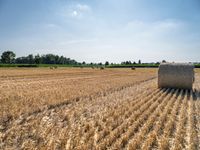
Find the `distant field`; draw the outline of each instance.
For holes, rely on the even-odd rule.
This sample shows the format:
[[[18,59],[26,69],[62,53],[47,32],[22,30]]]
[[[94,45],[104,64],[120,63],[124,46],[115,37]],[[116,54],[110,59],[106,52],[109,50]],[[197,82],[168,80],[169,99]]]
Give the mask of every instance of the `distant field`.
[[[102,70],[98,69],[85,68],[81,69],[77,68],[60,68],[52,70],[48,68],[34,68],[30,69],[14,68],[0,68],[0,108],[1,112],[0,129],[0,149],[78,149],[82,150],[91,149],[131,149],[140,149],[144,150],[149,149],[171,149],[175,150],[187,149],[198,150],[200,143],[200,69],[195,69],[195,82],[193,90],[157,89],[157,69],[138,69],[134,70],[128,69],[106,69]]]

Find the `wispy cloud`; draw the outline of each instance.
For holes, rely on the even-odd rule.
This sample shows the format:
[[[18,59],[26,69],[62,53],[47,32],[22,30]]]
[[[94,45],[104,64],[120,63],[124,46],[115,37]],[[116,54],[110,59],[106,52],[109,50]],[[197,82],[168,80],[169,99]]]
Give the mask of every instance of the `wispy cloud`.
[[[184,23],[182,21],[170,19],[166,19],[164,20],[160,20],[148,22],[135,20],[135,21],[128,22],[126,26],[125,24],[125,29],[131,31],[142,32],[140,31],[146,32],[150,32],[155,33],[156,31],[159,32],[165,32],[171,30],[175,30],[179,29],[184,26]]]
[[[70,13],[72,17],[80,17],[78,18],[83,17],[83,15],[86,15],[84,14],[91,12],[91,7],[89,5],[83,4],[78,4],[74,6],[72,6],[72,10],[71,11],[73,12]]]
[[[85,15],[91,12],[92,10],[90,6],[86,4],[82,4],[78,3],[79,4],[73,4],[65,6],[61,10],[59,14],[62,16],[76,18],[81,18]]]

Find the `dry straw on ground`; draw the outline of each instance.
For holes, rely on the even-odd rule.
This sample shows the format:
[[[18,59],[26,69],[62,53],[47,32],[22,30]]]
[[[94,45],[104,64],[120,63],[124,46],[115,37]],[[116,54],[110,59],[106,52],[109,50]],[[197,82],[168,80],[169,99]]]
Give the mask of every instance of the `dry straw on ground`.
[[[192,64],[180,63],[164,63],[159,66],[158,75],[158,87],[161,88],[167,88],[165,87],[173,88],[188,89],[192,89],[192,87],[194,80],[194,67]]]
[[[102,150],[108,149],[113,150],[119,149],[128,150],[136,149],[145,150],[147,149],[152,150],[199,150],[200,148],[200,99],[200,70],[195,75],[196,78],[193,90],[174,89],[170,88],[158,89],[156,84],[157,78],[149,78],[144,81],[133,82],[132,78],[140,79],[143,74],[150,76],[150,72],[139,73],[140,69],[133,71],[128,69],[125,75],[125,70],[119,73],[120,70],[111,70],[112,74],[116,71],[114,76],[108,73],[108,68],[103,71],[98,70],[102,81],[106,78],[108,79],[104,84],[109,81],[109,85],[119,86],[123,82],[123,87],[117,89],[112,86],[112,90],[107,90],[102,94],[93,96],[87,91],[83,91],[90,95],[87,97],[81,97],[73,101],[49,107],[40,111],[25,115],[21,115],[10,121],[6,120],[0,126],[0,149],[32,149],[81,150],[95,149]],[[93,88],[89,90],[93,92],[100,88],[96,87],[102,83],[94,81],[100,78],[91,77],[95,80],[88,80],[80,78],[87,81],[83,84],[90,82]],[[58,78],[51,77],[56,84],[55,80],[61,85]],[[124,79],[114,84],[118,78]],[[55,101],[60,102],[59,97],[55,97]],[[19,79],[17,86],[21,85],[21,79]],[[125,85],[127,80],[133,84]],[[62,91],[61,95],[66,93],[60,88],[58,89]],[[47,81],[39,78],[42,83]],[[47,69],[55,73],[56,70]],[[109,75],[104,76],[106,71]],[[32,78],[29,83],[34,82]],[[49,98],[53,97],[48,93]],[[48,78],[48,83],[51,85]]]
[[[156,70],[148,69],[139,69],[134,72],[128,69],[108,69],[102,70],[87,68],[60,68],[56,69],[42,68],[31,68],[27,69],[23,68],[0,68],[0,122],[2,117],[4,118],[8,116],[16,117],[23,113],[28,113],[36,111],[50,105],[56,105],[65,102],[72,99],[81,98],[87,96],[92,96],[96,95],[124,87],[129,86],[135,83],[149,79],[156,76]]]

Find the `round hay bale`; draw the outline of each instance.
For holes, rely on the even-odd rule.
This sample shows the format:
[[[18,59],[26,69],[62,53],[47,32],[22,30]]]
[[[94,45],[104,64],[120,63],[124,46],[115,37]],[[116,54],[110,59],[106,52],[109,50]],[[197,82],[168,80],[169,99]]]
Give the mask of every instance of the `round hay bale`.
[[[136,68],[135,67],[131,67],[131,70],[135,70]]]
[[[105,68],[101,66],[100,69],[100,70],[104,70]]]
[[[193,84],[194,80],[194,66],[193,64],[181,63],[163,63],[161,64],[160,64],[158,72],[158,87],[161,88],[170,88],[187,89],[192,89]]]

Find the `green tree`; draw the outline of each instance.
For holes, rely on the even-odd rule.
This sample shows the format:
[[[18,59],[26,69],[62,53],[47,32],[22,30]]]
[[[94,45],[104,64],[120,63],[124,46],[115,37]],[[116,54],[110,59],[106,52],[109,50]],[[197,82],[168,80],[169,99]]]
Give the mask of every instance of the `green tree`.
[[[41,64],[41,60],[42,61],[40,56],[41,55],[37,54],[34,59],[35,63],[37,64]]]
[[[28,63],[30,64],[34,64],[35,63],[34,56],[31,54],[30,54],[26,57],[28,57]]]
[[[14,63],[15,57],[16,56],[14,52],[10,51],[6,51],[2,53],[1,58],[1,62],[4,63],[11,64],[9,63]]]
[[[108,60],[107,62],[106,60],[105,65],[108,66],[109,64]]]

